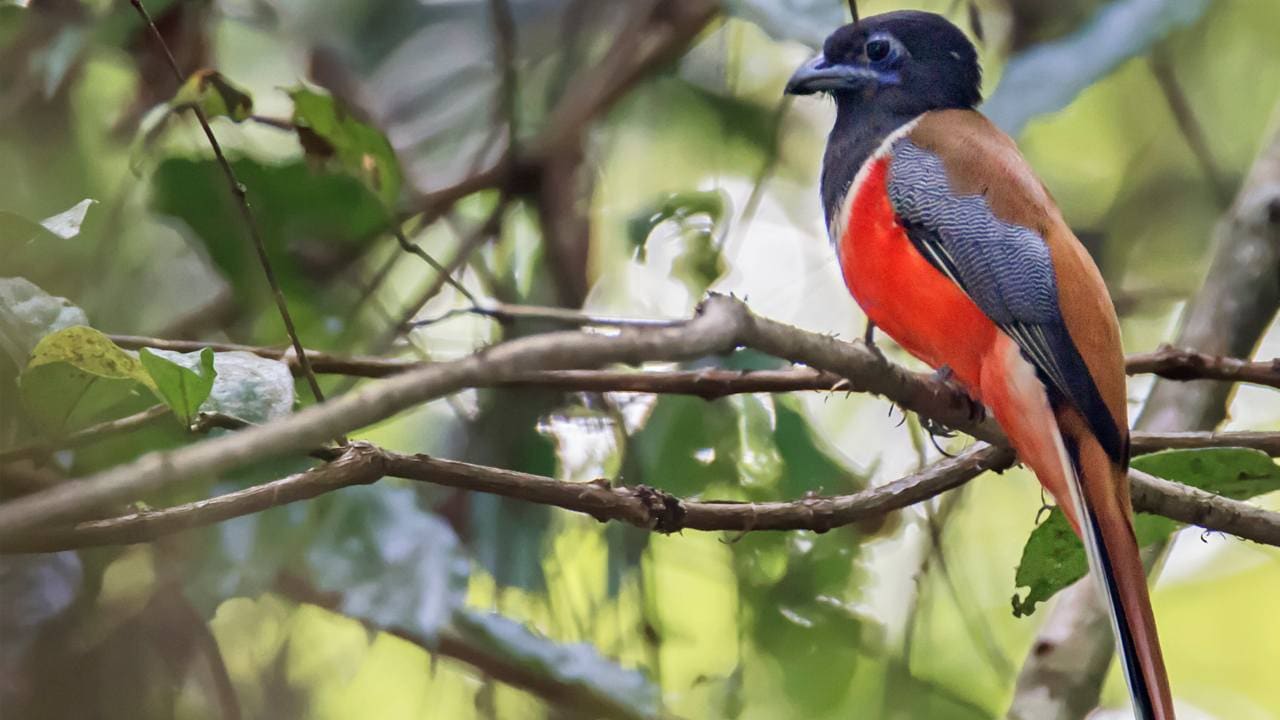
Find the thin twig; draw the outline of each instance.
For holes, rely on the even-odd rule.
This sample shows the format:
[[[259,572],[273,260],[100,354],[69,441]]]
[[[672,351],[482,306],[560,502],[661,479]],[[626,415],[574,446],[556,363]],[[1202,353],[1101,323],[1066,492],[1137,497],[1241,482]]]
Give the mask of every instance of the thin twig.
[[[455,316],[471,314],[487,317],[506,323],[521,320],[536,320],[547,321],[574,327],[671,327],[683,324],[684,320],[640,318],[631,318],[597,315],[567,308],[486,301],[469,307],[450,310],[439,317],[412,322],[411,327],[425,327]]]
[[[472,293],[459,282],[453,278],[451,270],[445,267],[418,245],[411,243],[406,237],[401,229],[397,227],[392,232],[402,250],[418,257],[423,260],[436,271],[444,282],[453,288],[474,305],[478,302]]]
[[[802,367],[786,369],[746,371],[713,368],[671,371],[571,370],[528,373],[502,384],[506,386],[535,386],[572,391],[611,391],[693,395],[709,399],[744,393],[840,390],[844,379],[835,374]],[[1131,375],[1148,374],[1179,381],[1210,380],[1250,383],[1280,389],[1280,360],[1253,361],[1221,357],[1165,346],[1154,352],[1129,355],[1126,361],[1126,372]],[[368,356],[344,356],[310,349],[313,368],[319,374],[339,374],[373,378],[390,376],[424,367],[424,362]],[[122,347],[133,349],[147,347],[193,353],[207,346],[218,351],[244,351],[271,359],[288,361],[292,354],[280,348],[227,343],[175,340],[139,336],[111,335],[111,339]],[[650,322],[650,326],[660,326],[667,321]]]
[[[764,194],[765,186],[774,173],[781,155],[782,135],[786,117],[792,106],[794,96],[786,95],[777,105],[773,114],[774,130],[766,156],[754,180],[752,190],[745,203],[739,220],[742,230],[740,234],[745,234],[754,218]]]
[[[470,175],[453,185],[420,196],[416,205],[424,224],[431,224],[463,197],[484,189],[500,187],[512,190],[529,190],[523,185],[540,174],[537,170],[546,158],[559,156],[566,148],[580,146],[581,138],[591,121],[600,116],[652,71],[668,62],[686,48],[718,13],[719,4],[710,0],[650,0],[632,4],[636,9],[615,43],[598,63],[579,73],[568,84],[569,90],[552,111],[542,131],[523,146],[520,153],[507,152],[493,165]]]
[[[398,325],[389,329],[387,337],[380,345],[386,345],[403,331],[423,307],[442,290],[445,285],[454,282],[452,274],[464,267],[473,254],[499,231],[508,200],[505,195],[499,198],[495,206],[486,219],[473,229],[470,234],[463,238],[453,258],[423,291],[420,295],[406,306]]]
[[[1230,205],[1232,190],[1219,169],[1209,145],[1208,137],[1197,117],[1176,76],[1172,61],[1163,47],[1157,46],[1150,52],[1149,63],[1153,75],[1184,139],[1194,155],[1212,190],[1220,208],[1225,209]]]
[[[20,460],[41,458],[60,450],[79,447],[140,428],[159,418],[169,415],[170,411],[166,405],[157,405],[137,413],[124,417],[99,423],[71,433],[57,441],[30,444],[0,452],[0,466]]]
[[[238,207],[269,285],[282,320],[310,389],[317,402],[324,402],[324,397],[292,320],[286,301],[268,257],[263,239],[248,202],[245,186],[238,180],[215,135],[206,116],[197,103],[189,107],[197,119],[212,149]],[[140,0],[129,0],[148,28],[168,62],[180,86],[186,79],[158,28]]]
[[[489,0],[490,17],[495,41],[495,54],[501,73],[500,100],[497,106],[507,130],[507,148],[510,153],[518,153],[519,109],[517,94],[518,90],[515,65],[516,47],[516,29],[510,6],[507,0]]]

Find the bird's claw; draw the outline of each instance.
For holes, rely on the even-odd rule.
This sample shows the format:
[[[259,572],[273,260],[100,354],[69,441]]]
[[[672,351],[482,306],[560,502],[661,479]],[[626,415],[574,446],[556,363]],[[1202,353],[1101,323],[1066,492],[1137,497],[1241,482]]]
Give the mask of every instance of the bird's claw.
[[[957,391],[963,399],[966,406],[966,412],[968,419],[972,422],[983,422],[986,418],[986,409],[984,405],[973,398],[966,389],[956,381],[954,370],[945,364],[936,369],[934,375],[935,379]]]

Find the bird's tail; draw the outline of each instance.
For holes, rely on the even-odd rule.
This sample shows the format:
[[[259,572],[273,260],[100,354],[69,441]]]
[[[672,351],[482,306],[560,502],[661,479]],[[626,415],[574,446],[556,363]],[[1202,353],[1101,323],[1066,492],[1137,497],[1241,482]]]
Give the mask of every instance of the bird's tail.
[[[1107,603],[1122,665],[1133,702],[1136,717],[1142,720],[1174,720],[1173,704],[1147,587],[1146,576],[1133,530],[1127,470],[1109,458],[1097,440],[1084,426],[1083,420],[1073,411],[1059,414],[1059,425],[1067,458],[1065,469],[1073,507],[1082,510],[1072,519],[1085,547],[1092,573]]]

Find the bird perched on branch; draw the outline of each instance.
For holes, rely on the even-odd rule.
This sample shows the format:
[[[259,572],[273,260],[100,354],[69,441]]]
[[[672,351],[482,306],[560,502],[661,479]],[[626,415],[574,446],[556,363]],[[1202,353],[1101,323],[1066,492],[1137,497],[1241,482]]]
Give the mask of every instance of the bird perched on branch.
[[[1123,357],[1116,315],[1100,273],[1013,141],[973,108],[979,103],[981,73],[975,48],[960,30],[938,14],[904,11],[869,17],[838,29],[826,39],[822,53],[795,72],[785,91],[791,94],[828,93],[837,110],[822,165],[821,194],[828,229],[848,289],[873,323],[915,356],[946,373],[990,410],[1021,457],[1062,507],[1085,546],[1094,578],[1105,596],[1136,712],[1145,720],[1171,720],[1174,711],[1142,565],[1134,535],[1127,473],[1129,449]]]

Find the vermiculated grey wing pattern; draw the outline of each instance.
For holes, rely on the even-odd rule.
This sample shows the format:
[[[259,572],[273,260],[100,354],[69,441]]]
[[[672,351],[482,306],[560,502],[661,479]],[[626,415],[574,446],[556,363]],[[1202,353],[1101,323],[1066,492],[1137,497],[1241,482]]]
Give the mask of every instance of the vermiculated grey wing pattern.
[[[1034,230],[1002,220],[995,215],[982,194],[958,195],[952,191],[943,161],[935,155],[904,137],[892,147],[887,190],[892,204],[912,243],[930,263],[954,281],[990,319],[1015,341],[1040,374],[1055,402],[1065,399],[1080,408],[1109,452],[1118,457],[1125,452],[1122,437],[1068,332],[1061,313],[1053,264],[1048,245]]]

